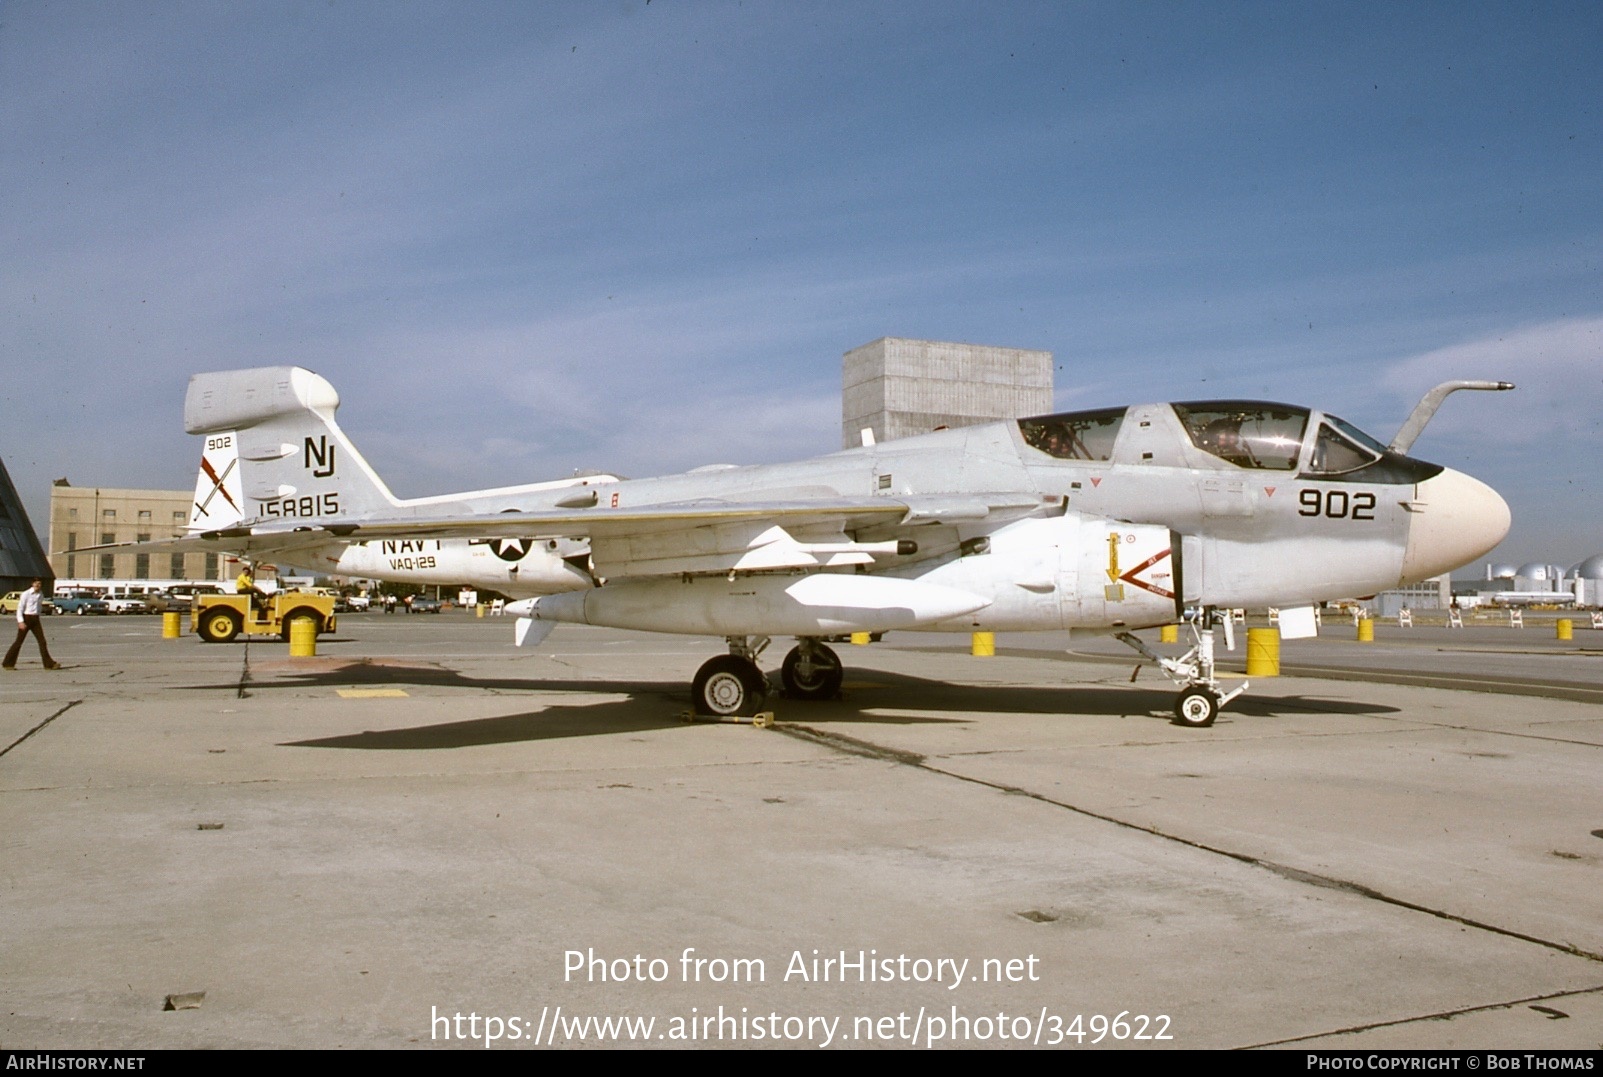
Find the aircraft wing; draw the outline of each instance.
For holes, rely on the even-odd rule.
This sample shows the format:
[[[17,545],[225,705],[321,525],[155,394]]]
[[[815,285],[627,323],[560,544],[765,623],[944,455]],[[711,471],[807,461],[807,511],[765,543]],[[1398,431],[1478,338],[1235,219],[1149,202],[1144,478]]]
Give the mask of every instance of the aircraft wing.
[[[256,531],[248,527],[237,527],[218,531],[202,532],[173,538],[84,546],[68,551],[57,551],[62,554],[111,553],[154,553],[158,554],[217,553],[233,555],[256,560],[288,559],[291,555],[349,541],[338,537],[324,528],[305,528],[289,531],[279,529]]]
[[[173,550],[206,550],[284,558],[290,551],[336,543],[398,538],[588,538],[597,574],[615,576],[835,566],[870,563],[876,555],[897,554],[899,542],[858,543],[847,533],[874,526],[878,530],[984,521],[1002,522],[1042,511],[1044,501],[1035,493],[916,497],[878,497],[739,502],[712,499],[634,507],[595,507],[430,517],[414,516],[356,519],[273,519],[169,541],[162,548]],[[904,554],[910,538],[900,542]]]

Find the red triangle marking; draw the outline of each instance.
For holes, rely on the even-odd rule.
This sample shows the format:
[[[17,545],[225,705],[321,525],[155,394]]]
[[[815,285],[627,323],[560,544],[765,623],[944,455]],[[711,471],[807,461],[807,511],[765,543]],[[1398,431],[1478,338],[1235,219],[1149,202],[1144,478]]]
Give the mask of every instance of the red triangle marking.
[[[1101,479],[1094,477],[1090,480],[1094,488],[1098,487],[1100,483]]]
[[[1264,487],[1267,495],[1272,497],[1276,487],[1270,486]]]

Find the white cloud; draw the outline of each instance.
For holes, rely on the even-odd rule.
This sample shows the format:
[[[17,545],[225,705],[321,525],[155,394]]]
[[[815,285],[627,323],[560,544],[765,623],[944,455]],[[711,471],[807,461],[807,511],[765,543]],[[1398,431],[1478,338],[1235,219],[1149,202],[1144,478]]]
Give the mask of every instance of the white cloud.
[[[1603,418],[1597,406],[1603,391],[1603,317],[1568,319],[1529,326],[1429,351],[1391,364],[1384,377],[1386,387],[1415,399],[1434,384],[1459,378],[1513,381],[1518,390],[1472,407],[1455,400],[1431,424],[1430,433],[1439,437],[1485,436],[1489,423],[1494,423],[1498,441],[1507,445],[1557,444],[1556,439],[1582,439],[1593,442],[1603,439]]]
[[[418,496],[460,489],[522,483],[562,477],[578,469],[599,469],[635,478],[675,473],[711,463],[743,464],[801,458],[832,451],[838,447],[839,401],[831,394],[803,397],[763,393],[721,398],[718,409],[690,412],[676,399],[633,399],[620,405],[606,425],[587,430],[581,439],[550,430],[536,413],[521,422],[485,425],[480,416],[430,412],[423,427],[406,431],[391,424],[353,435],[369,460],[401,496]]]
[[[1455,379],[1507,380],[1517,384],[1513,393],[1460,393],[1445,404],[1412,450],[1425,458],[1465,470],[1495,487],[1510,504],[1515,523],[1507,541],[1488,556],[1493,561],[1570,563],[1598,550],[1596,462],[1603,454],[1603,420],[1597,406],[1603,384],[1603,317],[1559,319],[1486,335],[1398,360],[1386,367],[1378,386],[1407,406],[1434,384]]]

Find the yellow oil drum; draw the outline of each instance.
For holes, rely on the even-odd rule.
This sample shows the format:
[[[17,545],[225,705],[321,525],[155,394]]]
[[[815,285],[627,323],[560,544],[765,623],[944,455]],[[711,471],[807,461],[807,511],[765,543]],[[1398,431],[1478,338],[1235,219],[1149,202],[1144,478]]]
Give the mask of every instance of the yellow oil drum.
[[[1166,644],[1176,644],[1179,640],[1178,625],[1165,625],[1160,628],[1160,642]]]
[[[1257,678],[1278,676],[1280,672],[1280,638],[1278,628],[1249,628],[1247,635],[1246,662],[1246,677]]]
[[[853,632],[850,636],[850,642],[854,645],[868,645],[871,641],[871,633],[867,632]]]
[[[162,639],[176,639],[181,637],[181,614],[176,611],[165,611],[162,615]]]
[[[311,617],[296,617],[290,621],[290,632],[289,649],[290,657],[312,657],[316,655],[316,644],[318,629],[317,620]]]
[[[1374,642],[1374,631],[1373,620],[1369,618],[1361,618],[1357,624],[1357,641],[1362,642]]]
[[[972,632],[971,647],[971,656],[990,657],[995,655],[995,636],[993,632],[987,631]]]
[[[1573,620],[1569,619],[1558,619],[1556,623],[1556,639],[1566,641],[1573,639]]]

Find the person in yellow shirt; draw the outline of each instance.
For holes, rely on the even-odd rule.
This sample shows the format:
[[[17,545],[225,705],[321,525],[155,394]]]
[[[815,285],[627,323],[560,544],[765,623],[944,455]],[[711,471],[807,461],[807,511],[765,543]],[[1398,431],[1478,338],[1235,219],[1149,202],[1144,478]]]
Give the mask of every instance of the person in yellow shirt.
[[[236,593],[248,595],[253,609],[263,609],[266,604],[267,594],[255,586],[252,567],[245,564],[236,580]]]

